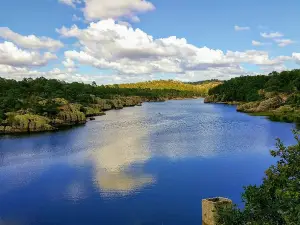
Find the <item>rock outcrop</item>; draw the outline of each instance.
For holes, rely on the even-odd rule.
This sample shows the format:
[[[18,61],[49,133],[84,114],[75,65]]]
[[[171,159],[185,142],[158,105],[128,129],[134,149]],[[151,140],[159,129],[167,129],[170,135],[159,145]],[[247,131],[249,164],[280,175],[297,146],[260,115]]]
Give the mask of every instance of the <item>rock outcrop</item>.
[[[204,103],[212,103],[216,102],[216,97],[213,95],[209,95],[211,96],[206,96],[204,100]]]
[[[51,120],[45,117],[37,115],[29,114],[20,115],[13,113],[8,113],[8,118],[0,127],[0,133],[8,134],[9,133],[20,133],[33,132],[50,131],[55,129],[54,127],[49,124]]]
[[[262,101],[251,102],[243,104],[238,105],[237,110],[237,111],[244,112],[252,113],[259,112],[265,112],[273,110],[279,108],[284,102],[284,101],[280,96],[276,96]]]
[[[124,107],[128,107],[137,105],[141,105],[142,101],[142,97],[131,96],[133,97],[116,97],[112,99],[105,99],[95,98],[94,101],[96,103],[85,106],[78,104],[70,103],[65,99],[61,98],[57,98],[49,100],[42,100],[38,103],[41,107],[45,107],[50,104],[55,104],[56,106],[55,111],[57,112],[55,114],[51,115],[47,113],[42,115],[38,115],[34,114],[31,110],[20,110],[17,112],[6,113],[7,118],[1,122],[0,127],[0,134],[23,133],[39,132],[46,131],[50,131],[58,129],[61,127],[82,124],[86,123],[86,117],[91,117],[96,116],[105,115],[104,111],[114,109],[121,109]]]

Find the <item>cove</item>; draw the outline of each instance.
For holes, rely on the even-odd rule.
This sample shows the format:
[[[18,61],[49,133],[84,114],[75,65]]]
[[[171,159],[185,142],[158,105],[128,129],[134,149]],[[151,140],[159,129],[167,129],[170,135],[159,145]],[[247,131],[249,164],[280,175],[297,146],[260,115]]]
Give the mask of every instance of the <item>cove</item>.
[[[240,195],[245,185],[260,183],[265,171],[275,161],[269,154],[269,150],[275,148],[275,138],[279,138],[287,145],[294,144],[292,132],[293,124],[273,122],[263,117],[255,117],[236,112],[235,106],[216,104],[204,104],[202,99],[194,100],[173,100],[164,102],[144,103],[142,107],[135,107],[109,111],[106,116],[98,117],[84,126],[53,133],[46,133],[23,136],[0,136],[0,223],[41,225],[52,224],[58,225],[101,224],[107,225],[122,224],[164,225],[201,224],[201,199],[216,196],[227,197],[242,206]]]

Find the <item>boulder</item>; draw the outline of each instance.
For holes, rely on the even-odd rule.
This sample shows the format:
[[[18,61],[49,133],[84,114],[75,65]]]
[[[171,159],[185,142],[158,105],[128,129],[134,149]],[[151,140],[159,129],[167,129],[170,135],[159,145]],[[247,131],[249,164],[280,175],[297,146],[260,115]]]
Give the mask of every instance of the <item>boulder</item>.
[[[279,107],[283,104],[283,99],[281,97],[277,96],[263,101],[262,101],[256,109],[256,112],[262,112],[269,111],[275,109]]]
[[[241,104],[237,106],[237,111],[242,112],[256,112],[256,108],[259,106],[260,102],[248,102],[250,103]]]

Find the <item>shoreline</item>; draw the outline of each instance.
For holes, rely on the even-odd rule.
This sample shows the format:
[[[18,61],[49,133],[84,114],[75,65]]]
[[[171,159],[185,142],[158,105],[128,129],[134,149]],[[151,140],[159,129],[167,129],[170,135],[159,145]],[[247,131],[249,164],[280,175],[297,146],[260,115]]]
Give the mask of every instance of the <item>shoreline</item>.
[[[161,99],[152,100],[154,99],[148,100],[150,99],[143,99],[143,101],[135,104],[136,105],[124,105],[123,107],[119,107],[107,109],[105,109],[101,112],[100,113],[87,115],[85,116],[85,120],[76,122],[67,123],[60,125],[54,127],[53,129],[45,130],[28,131],[28,130],[14,132],[10,132],[4,133],[6,132],[0,132],[0,139],[1,137],[10,136],[16,136],[14,137],[29,135],[39,134],[43,133],[47,133],[58,132],[75,128],[76,127],[84,126],[87,122],[92,122],[93,120],[92,118],[103,116],[105,116],[107,111],[116,110],[120,110],[124,108],[131,107],[142,106],[143,103],[147,103],[162,102],[173,100],[184,100],[204,98],[205,97],[198,97],[194,96],[196,97],[182,98]]]
[[[244,113],[250,116],[259,116],[264,117],[269,120],[273,122],[290,123],[294,123],[296,126],[300,126],[300,123],[296,121],[294,117],[288,114],[290,113],[286,112],[282,112],[278,111],[279,112],[273,111],[277,109],[273,109],[270,111],[248,111],[241,109],[238,108],[238,107],[249,103],[233,101],[231,102],[214,102],[208,101],[210,102],[203,102],[206,104],[217,104],[232,105],[236,107],[236,111],[240,113]]]

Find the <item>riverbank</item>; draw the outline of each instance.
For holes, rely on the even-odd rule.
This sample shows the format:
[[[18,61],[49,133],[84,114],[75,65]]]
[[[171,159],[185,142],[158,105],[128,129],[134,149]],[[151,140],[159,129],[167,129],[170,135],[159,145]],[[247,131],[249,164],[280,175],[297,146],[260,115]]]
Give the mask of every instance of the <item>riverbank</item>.
[[[276,95],[269,98],[266,98],[260,101],[246,102],[230,101],[226,102],[220,102],[217,97],[213,96],[209,96],[205,98],[204,103],[224,104],[235,105],[238,112],[242,112],[254,116],[264,116],[273,121],[293,123],[300,124],[300,110],[299,108],[289,104],[287,101],[288,97],[280,95]]]
[[[96,116],[104,116],[106,111],[115,109],[119,110],[127,107],[142,106],[142,102],[163,102],[169,100],[176,100],[193,99],[200,98],[195,96],[191,98],[150,98],[135,96],[129,97],[120,97],[112,99],[103,99],[97,98],[95,104],[92,104],[87,107],[76,103],[70,103],[66,100],[57,98],[52,100],[59,105],[59,113],[55,116],[50,117],[33,114],[29,110],[27,111],[22,110],[15,112],[7,113],[7,119],[0,124],[0,135],[9,134],[18,134],[35,133],[55,131],[63,130],[67,128],[71,128],[78,125],[84,125],[87,121],[92,120]]]
[[[139,106],[144,102],[160,102],[172,99],[180,99],[193,98],[207,95],[209,88],[214,87],[219,84],[215,82],[208,82],[204,84],[194,85],[171,80],[163,81],[163,80],[124,85],[97,85],[94,81],[91,85],[77,82],[69,83],[58,80],[41,78],[32,79],[24,79],[19,81],[0,78],[0,134],[29,133],[58,130],[63,128],[86,123],[87,119],[92,120],[94,116],[98,116],[105,115],[105,111],[112,109],[121,109],[125,107]]]

